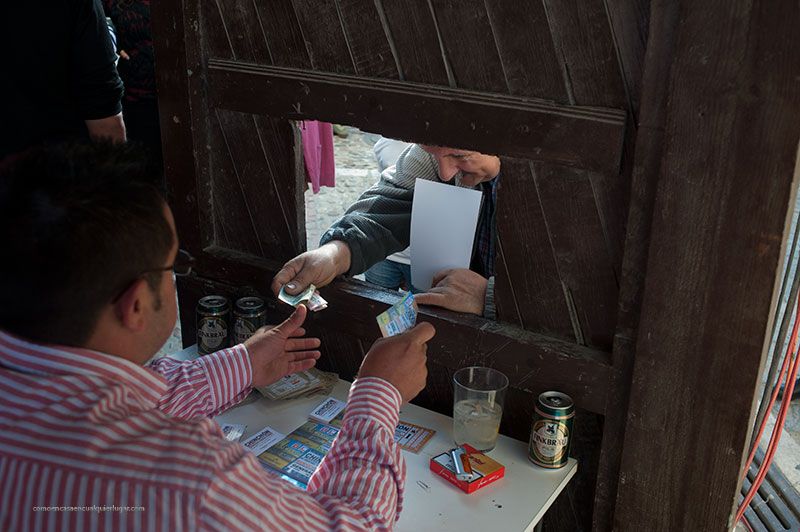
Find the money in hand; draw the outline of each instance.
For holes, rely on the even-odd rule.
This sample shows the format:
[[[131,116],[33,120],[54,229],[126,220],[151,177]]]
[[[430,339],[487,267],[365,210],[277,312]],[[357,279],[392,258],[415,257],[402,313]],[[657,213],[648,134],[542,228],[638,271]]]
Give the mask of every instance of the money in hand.
[[[327,302],[319,293],[316,289],[315,285],[311,284],[303,291],[296,295],[290,295],[285,290],[285,286],[282,287],[278,296],[280,300],[292,306],[296,307],[301,304],[305,304],[310,311],[318,311],[327,308]]]

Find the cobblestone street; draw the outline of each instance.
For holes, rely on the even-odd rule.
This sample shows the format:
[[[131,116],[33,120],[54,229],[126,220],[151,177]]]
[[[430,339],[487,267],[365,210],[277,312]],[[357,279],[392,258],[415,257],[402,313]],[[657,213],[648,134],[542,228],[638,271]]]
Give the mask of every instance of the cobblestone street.
[[[336,221],[357,198],[377,181],[380,174],[371,148],[379,136],[363,133],[355,128],[344,126],[349,135],[345,139],[334,135],[334,146],[336,169],[336,180],[334,188],[322,187],[318,194],[313,194],[310,188],[305,191],[306,222],[308,250],[318,247],[320,237],[331,224]]]

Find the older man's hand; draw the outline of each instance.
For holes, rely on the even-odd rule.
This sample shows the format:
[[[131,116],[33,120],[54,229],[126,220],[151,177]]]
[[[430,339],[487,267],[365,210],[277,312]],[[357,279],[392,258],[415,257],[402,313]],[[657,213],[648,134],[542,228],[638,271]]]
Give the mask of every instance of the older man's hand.
[[[331,241],[316,249],[301,254],[287,262],[272,280],[271,288],[276,297],[285,284],[287,294],[295,295],[303,291],[311,284],[320,287],[327,285],[338,275],[346,273],[350,267],[350,249],[344,241]]]
[[[279,325],[262,327],[244,343],[250,357],[253,375],[252,383],[254,387],[264,386],[274,383],[284,376],[313,367],[320,356],[320,339],[303,337],[306,333],[302,326],[308,311],[304,305],[300,305],[290,317]]]
[[[483,315],[486,292],[488,282],[486,278],[468,269],[447,269],[439,272],[433,277],[432,286],[427,292],[414,295],[417,304],[424,304],[442,307],[454,311]]]

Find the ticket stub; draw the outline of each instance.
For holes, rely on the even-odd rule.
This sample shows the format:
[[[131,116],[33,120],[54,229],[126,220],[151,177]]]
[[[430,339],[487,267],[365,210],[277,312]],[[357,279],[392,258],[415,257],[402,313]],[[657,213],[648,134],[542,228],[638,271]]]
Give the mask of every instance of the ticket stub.
[[[408,292],[400,301],[376,317],[380,330],[384,338],[401,334],[413,327],[416,323],[418,308],[412,293]]]
[[[311,411],[308,418],[324,423],[329,423],[345,409],[346,403],[333,397],[328,397],[319,405]]]
[[[396,427],[394,437],[395,442],[403,449],[413,453],[418,454],[429,440],[431,439],[436,432],[435,430],[426,428],[415,424],[405,422],[401,420]]]
[[[284,438],[286,436],[267,426],[241,444],[250,451],[257,455],[261,454],[273,445]]]
[[[240,440],[246,429],[246,425],[242,424],[237,424],[221,423],[220,425],[223,433],[226,439],[230,441],[238,442]]]
[[[271,399],[283,399],[296,396],[296,395],[315,390],[322,386],[320,379],[310,371],[302,371],[283,377],[274,383],[267,386],[258,388],[259,392]]]

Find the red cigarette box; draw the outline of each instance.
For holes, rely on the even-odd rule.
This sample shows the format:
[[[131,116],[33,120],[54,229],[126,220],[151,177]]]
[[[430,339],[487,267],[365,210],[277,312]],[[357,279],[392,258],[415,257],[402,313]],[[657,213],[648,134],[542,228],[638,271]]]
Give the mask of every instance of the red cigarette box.
[[[430,463],[430,469],[437,474],[467,493],[471,493],[503,477],[505,472],[504,466],[482,453],[478,452],[466,443],[463,447],[467,451],[470,464],[476,477],[469,481],[458,480],[455,475],[455,469],[449,451],[431,458]]]

